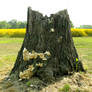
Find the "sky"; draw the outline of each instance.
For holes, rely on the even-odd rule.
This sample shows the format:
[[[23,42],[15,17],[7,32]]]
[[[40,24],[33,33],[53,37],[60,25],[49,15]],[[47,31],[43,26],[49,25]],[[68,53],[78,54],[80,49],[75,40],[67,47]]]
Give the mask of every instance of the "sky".
[[[77,27],[81,25],[92,25],[92,0],[0,0],[0,21],[7,20],[5,21],[9,21],[13,19],[17,19],[19,21],[26,21],[27,19],[27,10],[29,6],[34,10],[36,10],[42,13],[44,14],[42,15],[48,15],[48,16],[53,13],[55,13],[61,10],[66,9],[67,9],[71,20],[73,23],[75,27]]]

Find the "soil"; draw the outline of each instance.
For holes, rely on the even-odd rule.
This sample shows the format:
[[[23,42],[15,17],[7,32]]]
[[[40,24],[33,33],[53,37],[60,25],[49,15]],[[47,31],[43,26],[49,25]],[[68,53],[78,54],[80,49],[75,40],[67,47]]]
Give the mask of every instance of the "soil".
[[[64,85],[68,84],[70,87],[70,91],[68,92],[92,92],[92,74],[86,73],[81,73],[83,72],[78,73],[74,73],[73,75],[68,76],[64,76],[60,78],[58,78],[56,82],[54,82],[51,84],[46,84],[44,83],[40,80],[36,78],[33,78],[27,81],[23,80],[13,80],[9,78],[8,79],[9,71],[12,69],[8,68],[6,69],[4,69],[0,70],[0,92],[62,92],[64,91],[60,91],[64,86]]]

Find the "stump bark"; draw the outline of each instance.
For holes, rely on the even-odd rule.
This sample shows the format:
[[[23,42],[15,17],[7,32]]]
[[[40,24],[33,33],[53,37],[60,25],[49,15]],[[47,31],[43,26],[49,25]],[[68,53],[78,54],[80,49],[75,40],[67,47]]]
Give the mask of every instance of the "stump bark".
[[[27,27],[27,28],[24,40],[21,48],[19,52],[15,63],[13,68],[11,72],[11,76],[13,74],[17,76],[19,79],[20,75],[19,77],[20,72],[27,70],[30,65],[33,65],[34,68],[32,72],[32,76],[30,77],[37,77],[42,80],[47,82],[55,79],[64,75],[67,75],[73,72],[84,71],[84,69],[81,61],[80,61],[75,47],[74,44],[71,33],[71,29],[69,16],[66,9],[55,14],[51,14],[51,16],[50,17],[44,16],[40,13],[36,11],[32,10],[29,6],[28,10]],[[25,47],[27,51],[31,53],[33,50],[38,53],[45,53],[47,50],[50,54],[49,56],[45,54],[45,58],[46,60],[41,59],[39,56],[37,58],[29,59],[25,61],[23,58],[23,51]],[[38,63],[42,64],[42,66],[37,66]]]

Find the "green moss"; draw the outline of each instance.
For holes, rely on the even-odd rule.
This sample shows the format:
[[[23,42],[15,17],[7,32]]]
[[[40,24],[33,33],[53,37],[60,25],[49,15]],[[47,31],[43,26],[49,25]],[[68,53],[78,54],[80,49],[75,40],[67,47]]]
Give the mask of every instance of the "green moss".
[[[59,89],[59,92],[70,92],[71,90],[71,88],[69,84],[65,84],[62,89]]]
[[[31,85],[31,81],[29,81],[25,83],[27,84],[25,85],[30,86]]]

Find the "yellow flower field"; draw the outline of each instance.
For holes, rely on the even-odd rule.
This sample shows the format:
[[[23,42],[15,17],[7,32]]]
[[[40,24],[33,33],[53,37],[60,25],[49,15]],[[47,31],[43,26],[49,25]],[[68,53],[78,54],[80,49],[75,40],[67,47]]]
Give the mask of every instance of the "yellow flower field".
[[[24,37],[26,30],[27,29],[0,29],[0,37],[4,36],[11,37]]]
[[[92,29],[76,29],[78,28],[75,29],[71,28],[72,36],[75,37],[88,36],[92,36]]]
[[[24,37],[26,30],[27,29],[0,29],[0,37]],[[75,29],[71,28],[72,36],[75,37],[88,36],[92,36],[92,29]]]

